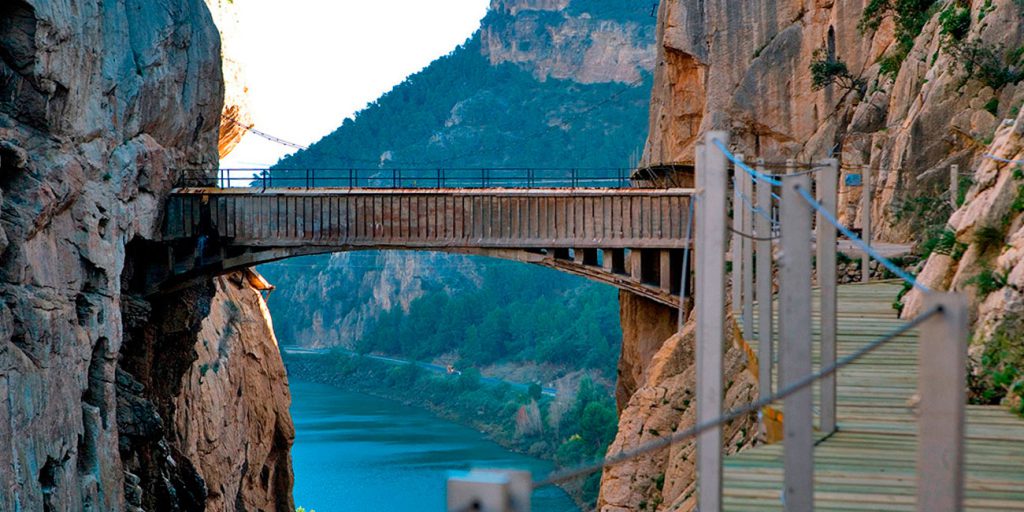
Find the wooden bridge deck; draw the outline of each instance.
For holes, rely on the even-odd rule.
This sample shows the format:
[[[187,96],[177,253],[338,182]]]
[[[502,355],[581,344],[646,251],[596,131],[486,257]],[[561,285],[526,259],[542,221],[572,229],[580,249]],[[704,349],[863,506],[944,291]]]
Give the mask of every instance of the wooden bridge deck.
[[[910,402],[916,390],[918,337],[912,333],[895,340],[838,373],[838,432],[820,442],[815,449],[815,510],[844,511],[915,511],[916,420]],[[982,511],[1024,510],[1024,420],[997,406],[969,406],[967,410],[966,477],[966,509]],[[747,450],[725,459],[724,479],[725,509],[735,511],[765,511],[782,510],[782,443]],[[890,305],[901,285],[890,283],[873,283],[866,285],[848,285],[839,287],[838,356],[842,357],[901,324]],[[818,333],[817,316],[813,330]]]

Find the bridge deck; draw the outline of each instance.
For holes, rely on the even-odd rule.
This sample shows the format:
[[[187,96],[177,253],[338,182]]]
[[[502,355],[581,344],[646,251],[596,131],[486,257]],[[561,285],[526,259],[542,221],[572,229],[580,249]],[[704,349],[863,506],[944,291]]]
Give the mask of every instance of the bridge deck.
[[[168,202],[165,234],[169,239],[188,238],[213,230],[217,235],[250,246],[303,246],[313,243],[354,247],[452,248],[513,248],[517,249],[582,248],[677,249],[688,245],[686,234],[692,189],[532,189],[503,188],[479,189],[370,189],[364,188],[300,189],[184,188],[173,191]]]
[[[915,509],[916,420],[908,402],[916,391],[918,338],[915,333],[900,338],[840,372],[838,378],[838,432],[820,443],[815,450],[815,510],[854,511],[910,511]],[[1001,407],[989,406],[968,406],[967,449],[966,510],[1024,510],[1024,420]],[[725,506],[727,510],[761,511],[782,510],[782,447],[780,443],[742,452],[725,459]],[[890,283],[874,283],[867,285],[848,285],[839,287],[838,348],[840,358],[901,324],[889,305],[901,286]],[[818,332],[818,321],[815,317],[815,336]]]

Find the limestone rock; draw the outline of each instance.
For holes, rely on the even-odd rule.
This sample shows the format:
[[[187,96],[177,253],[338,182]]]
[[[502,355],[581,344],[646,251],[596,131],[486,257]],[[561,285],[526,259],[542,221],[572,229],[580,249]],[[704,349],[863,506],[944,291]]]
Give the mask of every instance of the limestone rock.
[[[174,168],[217,166],[219,119],[224,96],[219,36],[206,5],[200,0],[141,0],[125,3],[90,0],[7,0],[0,5],[0,295],[0,449],[0,510],[157,510],[205,508],[207,488],[195,465],[176,442],[177,427],[189,430],[197,425],[178,423],[173,404],[185,372],[194,360],[195,326],[202,321],[214,289],[201,286],[173,296],[143,299],[139,283],[149,264],[165,256],[153,242],[159,239],[163,199],[174,183]],[[287,489],[277,495],[287,501]]]
[[[623,352],[617,397],[629,397],[620,413],[618,433],[607,453],[611,455],[692,427],[695,421],[694,397],[696,370],[694,357],[695,323],[690,321],[681,333],[675,333],[675,311],[637,297],[623,296]],[[687,440],[668,449],[606,469],[602,477],[599,509],[603,511],[641,510],[641,504],[646,503],[650,510],[693,510],[694,504],[694,443]],[[730,329],[727,338],[728,350],[723,364],[727,383],[724,408],[728,409],[755,400],[758,392],[757,382],[749,372],[746,354],[732,338],[733,333]],[[752,416],[730,423],[724,431],[725,451],[731,453],[756,442],[758,420]],[[655,342],[657,332],[670,332],[661,342]]]
[[[254,124],[249,106],[248,85],[244,68],[236,59],[239,34],[239,9],[232,0],[205,0],[220,34],[222,61],[222,71],[224,79],[224,103],[220,126],[218,152],[222,159],[231,153],[247,132],[246,127],[252,127]]]
[[[194,349],[198,356],[184,376],[180,394],[176,398],[176,435],[182,451],[194,464],[208,487],[206,510],[266,510],[293,511],[291,496],[292,477],[289,452],[295,434],[288,411],[290,400],[287,379],[264,298],[247,281],[230,276],[215,280],[216,292],[208,315],[203,321]]]

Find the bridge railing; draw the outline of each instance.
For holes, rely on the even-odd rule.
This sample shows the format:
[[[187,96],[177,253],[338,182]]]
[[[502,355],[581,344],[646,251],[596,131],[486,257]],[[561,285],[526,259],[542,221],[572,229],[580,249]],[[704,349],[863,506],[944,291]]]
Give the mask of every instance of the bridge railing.
[[[783,482],[779,489],[785,511],[814,511],[815,386],[820,386],[818,430],[827,436],[836,430],[837,372],[918,328],[917,487],[916,509],[921,512],[962,510],[964,497],[964,449],[968,316],[966,300],[959,294],[933,292],[876,251],[837,220],[838,161],[831,160],[802,172],[790,168],[785,174],[768,174],[762,164],[753,169],[729,150],[728,134],[714,131],[696,149],[696,290],[696,426],[587,464],[553,474],[545,480],[523,487],[520,473],[450,478],[448,510],[529,510],[529,492],[533,489],[570,480],[661,450],[681,441],[696,439],[697,508],[703,512],[717,512],[723,510],[723,425],[780,402],[783,406]],[[837,359],[836,345],[837,297],[835,282],[837,230],[893,273],[926,293],[925,310],[914,319]],[[733,260],[733,307],[738,319],[752,313],[746,304],[756,295],[762,327],[758,346],[760,397],[754,402],[723,412],[723,348],[727,341],[725,256],[728,230],[734,234],[733,244],[741,244]],[[773,265],[778,265],[779,346],[777,390],[773,385],[772,287]],[[816,267],[820,289],[821,328],[818,370],[814,372],[812,327],[813,271]],[[739,267],[752,264],[752,247],[740,240],[758,241],[757,287]],[[733,227],[727,226],[730,193],[729,160],[734,164]],[[762,222],[750,222],[753,215],[762,216]],[[751,198],[753,185],[757,186],[757,199]]]
[[[601,188],[654,187],[659,175],[651,168],[640,169],[624,168],[548,168],[518,167],[456,168],[328,168],[306,169],[183,169],[178,171],[176,187],[255,188],[300,188],[307,189],[329,187],[354,188],[390,188],[394,189],[427,188]]]

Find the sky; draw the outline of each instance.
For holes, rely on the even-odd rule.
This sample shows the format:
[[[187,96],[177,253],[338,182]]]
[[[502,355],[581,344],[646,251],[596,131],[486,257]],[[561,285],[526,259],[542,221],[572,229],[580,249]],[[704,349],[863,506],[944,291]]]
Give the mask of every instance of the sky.
[[[331,132],[361,109],[400,82],[465,41],[478,27],[489,0],[290,0],[285,3],[269,0],[235,0],[240,19],[240,32],[234,57],[244,66],[248,85],[250,110],[257,129],[285,140],[303,145],[312,144]],[[222,168],[266,168],[294,150],[248,134],[233,152],[220,163]]]

